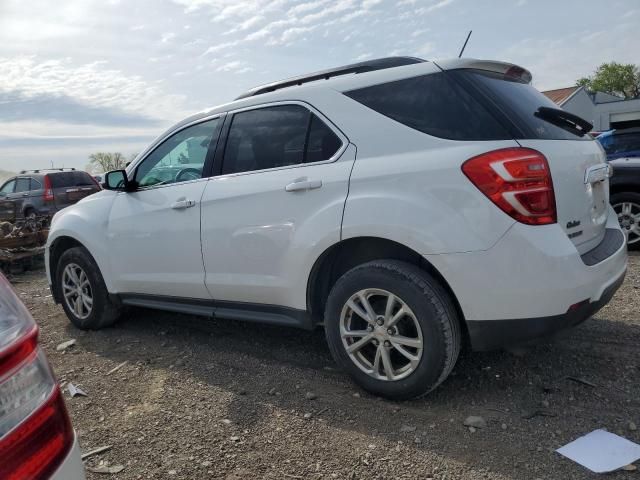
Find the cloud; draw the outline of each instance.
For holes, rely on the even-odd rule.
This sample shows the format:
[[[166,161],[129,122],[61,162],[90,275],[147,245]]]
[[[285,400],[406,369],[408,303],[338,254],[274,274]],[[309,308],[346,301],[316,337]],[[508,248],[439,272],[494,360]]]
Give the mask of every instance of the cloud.
[[[161,37],[161,43],[167,43],[173,40],[176,36],[176,34],[172,32],[166,32],[168,33],[164,33]]]
[[[39,121],[58,121],[70,124],[85,124],[121,126],[153,126],[159,124],[158,120],[141,114],[126,112],[117,107],[97,106],[82,102],[63,94],[40,93],[34,94],[27,94],[18,90],[0,92],[0,103],[3,107],[2,122],[35,119]]]
[[[587,41],[589,54],[584,55],[585,43],[585,32],[574,32],[552,38],[525,38],[503,50],[497,52],[496,57],[522,66],[532,72],[534,86],[540,90],[559,88],[574,85],[578,78],[592,74],[599,64],[606,62],[615,61],[622,63],[638,63],[638,55],[635,49],[623,49],[619,45],[635,45],[637,38],[637,25],[632,22],[619,22],[604,35],[595,35],[596,40]],[[599,32],[593,32],[587,36]]]
[[[418,37],[430,31],[430,29],[428,28],[421,28],[416,30],[411,33],[411,37],[416,38],[414,37]]]
[[[55,98],[64,100],[72,108],[80,114],[80,105],[87,105],[94,109],[104,109],[114,112],[124,112],[137,115],[141,118],[172,118],[184,111],[184,96],[167,94],[157,83],[151,83],[138,76],[125,75],[121,70],[107,68],[107,62],[97,61],[75,66],[70,59],[41,60],[33,55],[9,58],[0,58],[0,70],[4,73],[0,77],[0,94],[13,97],[18,104],[30,101],[51,101]]]
[[[414,13],[418,15],[422,15],[430,13],[434,11],[448,6],[452,4],[455,0],[442,0],[438,2],[429,6],[425,7],[418,8]]]
[[[373,54],[369,52],[368,52],[360,55],[355,58],[355,62],[356,60],[358,62],[366,60],[373,57]]]
[[[435,51],[435,46],[433,42],[427,42],[418,47],[419,48],[415,51],[417,55],[425,55],[425,56],[430,54]]]
[[[216,72],[229,72],[238,74],[245,73],[252,71],[252,67],[248,66],[246,62],[238,60],[233,60],[235,61],[228,62],[216,68]]]

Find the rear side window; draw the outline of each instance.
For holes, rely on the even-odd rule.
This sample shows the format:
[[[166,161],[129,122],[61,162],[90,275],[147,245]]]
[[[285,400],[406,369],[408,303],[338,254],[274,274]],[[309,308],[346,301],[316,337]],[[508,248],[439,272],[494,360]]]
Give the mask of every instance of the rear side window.
[[[591,140],[588,135],[580,136],[536,116],[536,112],[540,107],[561,108],[529,84],[507,78],[503,75],[492,72],[476,70],[455,70],[449,73],[470,89],[487,98],[513,126],[518,133],[513,134],[515,138],[561,140]]]
[[[227,174],[283,167],[326,160],[332,157],[343,143],[325,123],[307,109],[299,105],[281,105],[255,109],[234,114],[228,135],[223,159],[222,174]]]
[[[466,90],[445,73],[436,73],[372,86],[347,92],[346,95],[370,108],[407,126],[433,136],[455,140],[500,140],[513,138],[488,110]]]
[[[20,177],[16,179],[16,184],[15,191],[16,193],[23,192],[28,192],[30,189],[30,181],[29,177]]]
[[[337,136],[326,124],[315,115],[311,113],[311,118],[305,155],[304,162],[309,163],[326,160],[330,158],[339,150],[342,145],[342,141]]]

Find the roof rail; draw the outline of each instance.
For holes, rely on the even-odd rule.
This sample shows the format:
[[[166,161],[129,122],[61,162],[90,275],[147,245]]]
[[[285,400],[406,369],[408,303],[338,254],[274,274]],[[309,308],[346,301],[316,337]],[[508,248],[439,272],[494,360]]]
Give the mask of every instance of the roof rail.
[[[363,73],[373,71],[426,62],[426,60],[414,57],[399,56],[395,57],[388,57],[370,60],[329,69],[287,79],[256,87],[255,87],[239,96],[235,100],[246,98],[278,90],[319,80],[326,80],[330,78],[342,75]]]
[[[23,170],[19,172],[19,174],[34,173],[39,173],[49,171],[75,171],[76,169],[72,167],[68,168],[49,168],[30,170]]]

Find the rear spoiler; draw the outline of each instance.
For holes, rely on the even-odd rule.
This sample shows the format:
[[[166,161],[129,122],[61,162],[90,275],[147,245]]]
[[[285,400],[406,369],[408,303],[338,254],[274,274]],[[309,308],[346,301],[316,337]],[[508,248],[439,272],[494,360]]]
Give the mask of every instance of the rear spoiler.
[[[504,75],[525,83],[531,83],[532,79],[532,74],[527,69],[511,63],[488,60],[483,60],[464,58],[452,59],[433,62],[442,70],[469,69],[484,70]]]

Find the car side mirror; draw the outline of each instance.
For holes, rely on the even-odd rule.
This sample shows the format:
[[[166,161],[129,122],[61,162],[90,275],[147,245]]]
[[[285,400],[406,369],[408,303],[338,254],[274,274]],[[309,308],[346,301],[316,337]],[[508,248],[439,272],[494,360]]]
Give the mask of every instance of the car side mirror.
[[[103,188],[107,190],[124,191],[131,191],[131,185],[128,179],[127,174],[125,170],[115,170],[106,173],[104,179]]]

